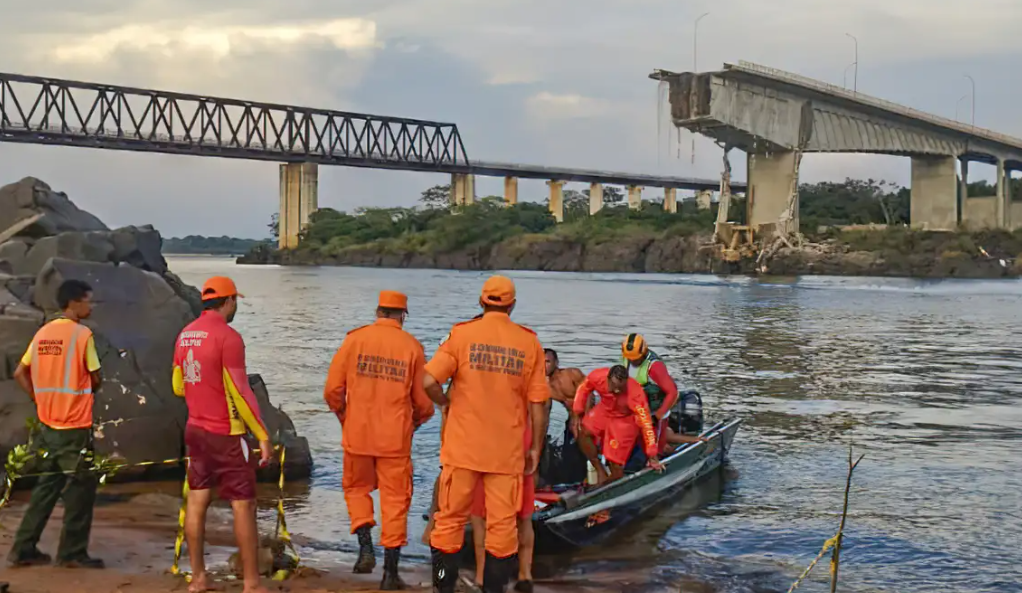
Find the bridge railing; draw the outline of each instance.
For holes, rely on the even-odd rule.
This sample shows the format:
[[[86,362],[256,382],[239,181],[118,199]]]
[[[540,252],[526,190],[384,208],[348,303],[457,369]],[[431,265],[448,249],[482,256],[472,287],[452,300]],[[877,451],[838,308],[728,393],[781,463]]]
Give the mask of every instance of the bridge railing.
[[[425,168],[470,164],[456,124],[272,104],[0,73],[0,141],[48,143],[155,152],[185,152],[246,158],[279,158],[289,161],[305,157],[340,165],[379,164]]]
[[[1022,139],[990,130],[932,114],[856,91],[850,91],[843,87],[790,72],[742,60],[736,64],[727,64],[728,69],[748,72],[765,76],[779,81],[797,85],[855,101],[959,132],[1008,145],[1014,148],[1022,149]]]

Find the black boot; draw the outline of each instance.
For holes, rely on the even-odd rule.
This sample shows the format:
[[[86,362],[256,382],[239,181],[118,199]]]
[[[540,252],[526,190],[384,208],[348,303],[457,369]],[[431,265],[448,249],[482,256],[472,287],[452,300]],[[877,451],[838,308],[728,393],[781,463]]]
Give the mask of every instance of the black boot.
[[[401,549],[402,548],[386,548],[384,558],[384,574],[379,588],[383,591],[405,590],[407,586],[400,577],[398,571]]]
[[[484,570],[484,578],[483,587],[484,593],[505,593],[506,589],[516,565],[517,561],[517,554],[504,558],[498,559],[487,552]]]
[[[448,554],[432,547],[431,552],[433,571],[433,589],[434,593],[454,593],[458,578],[458,561],[457,554]]]
[[[359,574],[367,574],[372,572],[375,567],[376,562],[371,535],[371,528],[368,524],[356,529],[359,545],[359,554],[352,572]]]

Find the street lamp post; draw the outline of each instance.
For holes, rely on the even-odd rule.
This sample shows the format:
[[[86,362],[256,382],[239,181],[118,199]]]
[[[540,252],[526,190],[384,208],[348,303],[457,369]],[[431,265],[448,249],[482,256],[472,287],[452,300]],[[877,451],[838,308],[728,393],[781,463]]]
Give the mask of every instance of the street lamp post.
[[[702,19],[710,14],[709,12],[704,12],[694,21],[693,50],[693,74],[698,73],[698,30],[699,24]],[[695,164],[695,134],[693,131],[691,142],[691,164]]]
[[[859,59],[858,56],[858,43],[856,37],[846,32],[846,36],[850,37],[853,41],[855,45],[855,57],[854,66],[855,66],[853,82],[853,92],[857,94],[857,79]]]
[[[959,111],[962,101],[963,101],[969,98],[969,95],[962,95],[956,104],[955,120],[960,122],[959,117]]]
[[[848,70],[852,68],[852,67],[857,65],[854,63],[852,63],[847,66],[846,67],[843,73],[843,85],[842,85],[844,89],[847,89],[847,78]]]
[[[964,76],[970,81],[971,85],[971,120],[970,125],[975,128],[975,81],[970,75],[966,74]]]

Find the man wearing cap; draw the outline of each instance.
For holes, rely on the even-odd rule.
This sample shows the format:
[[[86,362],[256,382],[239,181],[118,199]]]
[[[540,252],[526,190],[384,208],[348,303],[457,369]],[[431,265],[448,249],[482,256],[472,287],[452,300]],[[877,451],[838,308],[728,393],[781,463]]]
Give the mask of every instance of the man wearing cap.
[[[188,591],[196,593],[212,589],[205,569],[204,544],[206,514],[212,498],[211,488],[216,487],[220,498],[231,502],[234,515],[235,532],[244,572],[244,593],[266,593],[266,589],[260,586],[257,556],[258,536],[256,521],[256,477],[253,454],[244,436],[249,430],[259,442],[261,465],[268,464],[271,452],[271,444],[255,396],[250,387],[245,366],[245,346],[240,334],[229,326],[236,313],[239,294],[234,282],[227,277],[212,277],[204,285],[201,292],[204,312],[178,335],[174,359],[173,387],[176,394],[185,398],[189,416],[185,431],[185,443],[190,459],[187,478],[190,491],[187,503],[185,529],[193,575]]]
[[[411,450],[413,432],[434,415],[433,405],[424,390],[423,381],[425,358],[423,347],[412,335],[401,328],[407,313],[407,296],[396,291],[381,291],[374,323],[349,332],[334,357],[330,366],[324,392],[324,400],[341,422],[343,457],[342,481],[352,532],[358,536],[360,551],[354,567],[354,573],[371,573],[376,563],[370,529],[375,525],[372,492],[379,487],[382,524],[381,542],[385,549],[382,590],[400,590],[406,587],[397,573],[401,548],[407,544],[407,517],[413,492]]]
[[[515,286],[507,277],[493,276],[485,282],[480,299],[483,317],[455,325],[426,368],[425,387],[430,398],[439,405],[449,405],[440,460],[443,467],[439,482],[439,506],[431,536],[434,588],[441,593],[453,593],[457,579],[457,555],[464,543],[464,528],[469,519],[477,483],[483,483],[486,517],[484,592],[504,592],[514,566],[518,549],[517,516],[521,508],[523,477],[536,471],[545,434],[549,388],[546,381],[544,351],[534,332],[509,320],[516,301]],[[531,422],[532,442],[527,451],[524,442],[526,424]],[[453,378],[450,391],[446,395],[441,386]]]

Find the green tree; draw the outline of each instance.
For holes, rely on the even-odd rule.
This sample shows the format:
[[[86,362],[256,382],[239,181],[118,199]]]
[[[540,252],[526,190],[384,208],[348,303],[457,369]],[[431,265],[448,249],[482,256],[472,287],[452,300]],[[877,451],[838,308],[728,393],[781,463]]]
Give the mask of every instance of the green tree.
[[[437,209],[448,209],[450,206],[451,186],[449,185],[436,185],[425,190],[421,193],[420,202],[424,204],[426,208]]]

